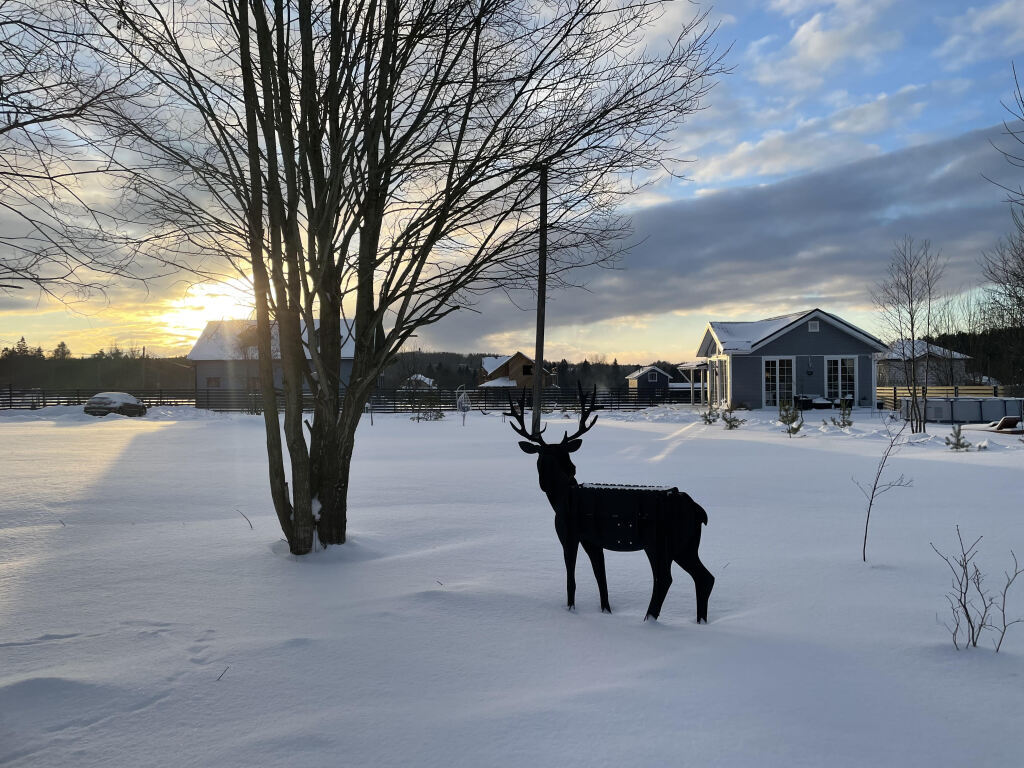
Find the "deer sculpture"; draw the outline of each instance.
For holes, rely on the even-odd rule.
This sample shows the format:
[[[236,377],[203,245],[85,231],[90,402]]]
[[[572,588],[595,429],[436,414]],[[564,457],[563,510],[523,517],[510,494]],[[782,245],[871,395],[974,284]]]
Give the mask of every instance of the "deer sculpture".
[[[527,430],[524,420],[526,393],[518,404],[509,396],[512,429],[527,440],[518,443],[523,452],[537,455],[539,483],[555,513],[555,528],[563,550],[567,576],[567,608],[575,608],[575,568],[579,546],[583,547],[591,562],[598,586],[602,611],[611,613],[606,577],[604,551],[645,551],[653,571],[653,592],[645,618],[657,619],[671,583],[671,563],[675,562],[692,577],[696,588],[697,622],[707,622],[708,602],[715,580],[698,557],[702,525],[708,522],[706,511],[688,495],[673,488],[580,484],[575,480],[576,468],[569,456],[583,445],[581,437],[593,427],[598,417],[594,415],[596,388],[587,397],[578,383],[581,411],[578,429],[570,436],[567,431],[559,443],[548,444],[541,435],[547,427],[534,434]]]

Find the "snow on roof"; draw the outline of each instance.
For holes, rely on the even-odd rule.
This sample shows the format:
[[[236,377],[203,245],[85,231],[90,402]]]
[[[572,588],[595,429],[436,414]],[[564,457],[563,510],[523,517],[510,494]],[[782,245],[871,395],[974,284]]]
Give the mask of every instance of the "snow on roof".
[[[479,385],[479,387],[517,387],[518,385],[511,378],[505,377],[501,377],[496,379],[486,381]]]
[[[255,333],[256,321],[248,319],[209,321],[196,343],[188,354],[187,359],[195,361],[256,359]],[[354,351],[354,339],[350,333],[346,333],[342,344],[341,357],[352,358]],[[273,359],[280,359],[278,331],[275,323],[271,330],[271,346]],[[310,358],[308,350],[305,357]],[[319,319],[315,326],[319,327]]]
[[[747,353],[774,339],[777,335],[805,319],[823,319],[830,324],[880,351],[885,347],[883,342],[839,317],[816,308],[811,310],[793,313],[757,321],[743,321],[731,322],[709,321],[697,353],[700,356],[710,356],[718,352],[725,354],[737,353],[742,354]]]
[[[418,385],[424,387],[431,388],[435,388],[435,380],[418,373],[416,373],[409,376],[405,381],[406,384],[413,385]]]
[[[936,357],[948,359],[971,359],[967,355],[943,348],[937,345],[931,344],[923,340],[900,339],[889,346],[889,350],[880,355],[878,359],[887,360],[900,360],[915,359],[923,357],[927,354]]]
[[[657,371],[671,380],[672,376],[656,366],[651,365],[637,370],[625,377],[627,379],[636,379],[650,371]]]
[[[769,318],[757,321],[711,321],[709,325],[722,347],[723,353],[736,352],[749,352],[754,344],[784,328],[810,312],[802,311],[781,316]]]
[[[507,362],[512,359],[513,355],[500,357],[482,357],[481,366],[488,376]]]

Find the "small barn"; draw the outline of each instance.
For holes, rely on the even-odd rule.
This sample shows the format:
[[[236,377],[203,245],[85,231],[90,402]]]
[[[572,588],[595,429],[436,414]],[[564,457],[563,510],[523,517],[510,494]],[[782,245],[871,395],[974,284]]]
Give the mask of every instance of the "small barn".
[[[887,347],[881,340],[837,316],[817,308],[812,310],[750,322],[712,321],[707,324],[697,352],[698,356],[707,359],[706,385],[711,403],[729,403],[737,407],[777,409],[781,403],[801,399],[852,400],[856,406],[874,406],[876,395],[874,355],[886,351]]]
[[[667,392],[672,378],[670,374],[655,366],[651,365],[639,369],[629,374],[625,378],[629,389],[643,395],[658,393],[662,394]]]
[[[480,368],[478,372],[478,387],[489,387],[531,388],[534,382],[535,368],[533,360],[517,350],[513,355],[502,357],[482,357]],[[547,387],[552,385],[550,373],[542,370],[543,379],[542,386]]]
[[[240,390],[254,392],[260,389],[256,332],[256,320],[241,319],[209,321],[187,357],[194,365],[196,390]],[[343,384],[347,384],[351,373],[354,347],[354,340],[349,333],[342,346],[341,379]],[[282,387],[282,373],[276,325],[272,330],[271,344],[274,361],[274,378],[275,388]],[[307,349],[306,356],[310,357]]]

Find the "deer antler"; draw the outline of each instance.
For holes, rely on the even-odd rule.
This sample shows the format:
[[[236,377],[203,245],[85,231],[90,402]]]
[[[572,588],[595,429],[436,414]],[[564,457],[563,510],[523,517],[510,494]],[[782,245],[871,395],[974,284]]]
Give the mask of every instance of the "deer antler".
[[[571,436],[566,432],[562,440],[563,443],[579,438],[593,427],[598,417],[594,415],[589,424],[586,423],[595,408],[596,394],[596,383],[594,386],[592,392],[589,396],[589,407],[588,404],[588,396],[583,394],[581,383],[577,380],[578,395],[581,407],[581,412],[578,430]]]
[[[526,399],[526,390],[524,387],[521,401],[517,407],[511,396],[511,392],[508,393],[509,404],[510,408],[510,414],[513,421],[509,424],[516,433],[530,441],[542,445],[547,445],[541,435],[546,430],[546,426],[541,429],[535,435],[526,429],[524,418]]]

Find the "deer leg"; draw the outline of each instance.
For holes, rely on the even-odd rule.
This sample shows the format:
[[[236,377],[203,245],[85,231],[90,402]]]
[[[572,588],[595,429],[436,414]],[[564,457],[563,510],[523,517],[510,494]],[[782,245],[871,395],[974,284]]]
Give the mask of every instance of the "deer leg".
[[[556,532],[562,545],[567,578],[567,608],[571,610],[575,607],[575,594],[576,588],[575,569],[579,545],[579,540],[571,534],[564,522],[556,514]]]
[[[610,607],[607,586],[604,555],[602,547],[586,542],[581,543],[591,562],[599,590],[601,610],[610,614],[612,612]]]
[[[575,607],[574,601],[576,588],[575,573],[575,568],[578,551],[578,543],[563,543],[563,552],[566,569],[567,579],[567,608],[573,610]]]
[[[669,588],[672,582],[671,571],[672,559],[652,549],[644,549],[652,568],[653,580],[653,588],[651,601],[644,620],[650,618],[657,619]]]
[[[708,601],[716,579],[706,568],[700,560],[696,547],[691,551],[677,558],[676,562],[693,578],[696,590],[697,612],[697,623],[703,622],[707,624]]]

